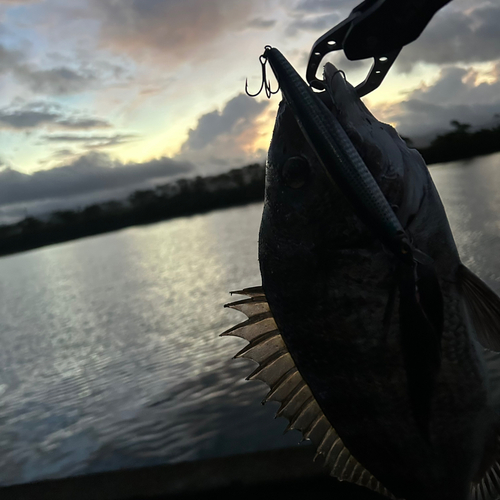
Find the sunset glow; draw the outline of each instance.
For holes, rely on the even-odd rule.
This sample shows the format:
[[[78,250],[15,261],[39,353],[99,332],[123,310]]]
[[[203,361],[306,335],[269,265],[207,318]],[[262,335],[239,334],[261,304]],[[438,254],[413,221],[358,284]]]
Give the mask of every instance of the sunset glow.
[[[0,160],[5,183],[43,169],[74,173],[103,160],[118,172],[129,164],[145,164],[153,159],[167,158],[179,163],[186,175],[209,175],[265,159],[280,97],[251,99],[243,93],[246,77],[251,90],[258,89],[261,77],[258,57],[267,43],[279,48],[303,76],[312,42],[345,17],[358,2],[343,0],[328,2],[309,0],[258,0],[250,3],[244,0],[104,0],[44,1],[0,0],[0,59]],[[489,124],[500,111],[500,5],[493,0],[477,3],[455,0],[439,12],[419,40],[404,49],[381,87],[363,99],[377,117],[397,126],[400,133],[411,137],[428,136],[448,129],[451,118],[477,125]],[[344,70],[354,86],[366,77],[372,61],[350,62],[339,51],[324,58]]]

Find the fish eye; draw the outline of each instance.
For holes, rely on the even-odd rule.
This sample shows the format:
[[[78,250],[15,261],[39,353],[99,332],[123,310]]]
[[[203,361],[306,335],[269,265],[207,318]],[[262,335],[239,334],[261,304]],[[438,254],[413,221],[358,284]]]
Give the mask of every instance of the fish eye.
[[[282,168],[281,175],[286,185],[293,189],[298,189],[305,185],[310,175],[310,169],[309,164],[305,158],[301,157],[290,157],[284,164]]]

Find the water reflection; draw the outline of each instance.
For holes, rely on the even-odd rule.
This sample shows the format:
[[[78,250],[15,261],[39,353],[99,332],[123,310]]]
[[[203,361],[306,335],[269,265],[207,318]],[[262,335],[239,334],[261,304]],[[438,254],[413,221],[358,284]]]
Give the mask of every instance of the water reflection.
[[[253,366],[249,360],[230,360],[245,341],[233,338],[218,338],[219,333],[243,318],[235,311],[224,310],[221,305],[230,299],[227,291],[260,283],[257,258],[257,242],[261,204],[249,206],[120,231],[0,259],[0,339],[0,423],[0,480],[3,484],[119,468],[237,453],[297,444],[298,433],[281,436],[286,422],[272,419],[277,406],[258,404],[267,391],[261,383],[243,381]],[[432,168],[432,173],[444,201],[463,260],[500,292],[500,229],[498,215],[500,211],[500,154],[469,162]]]
[[[496,154],[466,161],[450,163],[432,168],[431,172],[446,208],[448,216],[460,253],[463,262],[484,279],[498,292],[500,292],[500,219],[498,215],[500,211],[500,154]]]
[[[242,208],[129,229],[120,232],[51,247],[0,260],[2,301],[0,308],[2,348],[0,358],[2,398],[0,408],[2,450],[0,482],[7,483],[114,468],[205,457],[297,443],[297,437],[281,438],[284,423],[272,420],[273,409],[259,406],[265,390],[257,383],[243,383],[250,361],[229,362],[244,341],[218,338],[219,333],[241,319],[239,313],[221,308],[229,299],[228,290],[259,283],[257,259],[257,237],[261,205]]]

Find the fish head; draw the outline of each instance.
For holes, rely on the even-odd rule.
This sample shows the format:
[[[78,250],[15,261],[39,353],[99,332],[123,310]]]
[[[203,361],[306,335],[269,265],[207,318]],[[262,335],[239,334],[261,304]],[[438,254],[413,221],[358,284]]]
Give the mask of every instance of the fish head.
[[[266,188],[264,212],[261,226],[259,249],[263,281],[266,275],[279,273],[288,274],[325,272],[324,266],[340,251],[355,248],[372,248],[375,253],[383,251],[382,244],[354,213],[351,205],[335,182],[329,177],[320,159],[310,145],[294,116],[291,106],[283,99],[279,107],[266,167]],[[331,64],[326,64],[324,74],[325,91],[317,94],[328,110],[339,122],[371,173],[403,226],[418,243],[419,250],[439,255],[439,245],[432,249],[432,237],[438,235],[441,243],[445,242],[447,250],[456,251],[443,208],[424,161],[418,151],[409,147],[392,126],[381,122],[368,110],[342,72]]]
[[[341,201],[342,194],[336,185],[330,182],[326,173],[315,153],[308,143],[294,116],[290,106],[283,100],[279,106],[275,127],[266,165],[266,188],[264,218],[263,230],[269,227],[276,241],[284,243],[291,249],[297,244],[301,247],[310,246],[322,235],[324,227],[333,227],[340,216],[344,215],[345,203]]]

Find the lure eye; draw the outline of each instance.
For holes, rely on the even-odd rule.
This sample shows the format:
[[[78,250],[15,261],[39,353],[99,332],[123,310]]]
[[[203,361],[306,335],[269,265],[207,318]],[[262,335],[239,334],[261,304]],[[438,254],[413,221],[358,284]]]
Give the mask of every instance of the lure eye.
[[[283,164],[281,175],[286,185],[293,189],[298,189],[305,185],[310,175],[310,169],[308,161],[302,157],[291,157]]]

